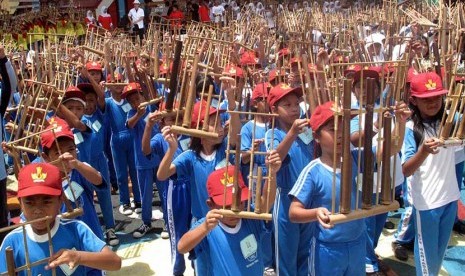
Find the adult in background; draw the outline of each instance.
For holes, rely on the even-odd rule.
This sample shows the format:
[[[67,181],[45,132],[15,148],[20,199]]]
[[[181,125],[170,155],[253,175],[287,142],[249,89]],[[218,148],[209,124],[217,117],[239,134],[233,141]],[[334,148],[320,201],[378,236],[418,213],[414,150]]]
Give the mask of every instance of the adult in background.
[[[102,6],[101,9],[101,13],[98,17],[98,24],[103,28],[109,31],[110,31],[113,29],[113,25],[111,16],[112,15],[108,14],[108,10],[106,6]]]
[[[15,72],[12,65],[9,60],[6,56],[4,48],[2,44],[0,44],[0,67],[1,85],[0,108],[0,114],[1,118],[3,118],[9,102],[12,95],[11,91],[16,88],[16,84],[17,84]],[[0,229],[9,225],[8,218],[7,199],[6,184],[7,176],[3,151],[2,147],[0,147]],[[0,243],[2,242],[6,233],[0,233]],[[0,129],[0,136],[3,141],[3,134],[2,136],[3,126]]]
[[[136,0],[133,3],[134,7],[130,10],[128,14],[128,18],[131,24],[132,29],[136,35],[137,34],[139,37],[141,45],[144,37],[144,30],[145,32],[144,25],[144,19],[145,13],[144,15],[144,10],[140,8],[140,1]]]
[[[208,6],[205,0],[200,2],[201,3],[198,10],[200,22],[207,23],[208,23],[211,21],[210,16],[210,11]]]
[[[200,22],[199,7],[199,3],[198,3],[195,1],[193,1],[190,6],[191,17],[192,21],[199,22]]]

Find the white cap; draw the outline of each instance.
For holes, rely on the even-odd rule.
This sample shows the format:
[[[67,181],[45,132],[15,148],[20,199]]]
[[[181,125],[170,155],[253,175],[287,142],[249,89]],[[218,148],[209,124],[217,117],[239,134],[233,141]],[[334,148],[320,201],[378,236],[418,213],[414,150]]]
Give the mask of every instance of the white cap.
[[[136,0],[132,3],[135,4],[139,4],[141,3],[137,0]]]

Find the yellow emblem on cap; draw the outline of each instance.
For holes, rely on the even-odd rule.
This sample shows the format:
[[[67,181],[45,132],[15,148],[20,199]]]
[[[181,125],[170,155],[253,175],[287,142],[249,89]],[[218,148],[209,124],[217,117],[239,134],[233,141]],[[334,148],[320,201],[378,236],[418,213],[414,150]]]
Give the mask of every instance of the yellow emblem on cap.
[[[280,88],[283,89],[290,89],[291,87],[287,84],[281,84]]]
[[[437,83],[433,82],[434,81],[430,79],[429,78],[428,83],[425,84],[425,85],[428,90],[432,90],[436,89],[436,84]]]
[[[47,173],[42,172],[42,167],[36,167],[36,172],[31,174],[31,176],[33,180],[33,182],[44,182],[47,176]]]
[[[92,64],[92,66],[97,66],[98,64],[94,61]]]
[[[231,176],[229,176],[228,172],[226,172],[223,174],[223,178],[220,180],[222,185],[228,187],[233,185],[234,181],[233,177]]]
[[[231,67],[229,70],[229,73],[234,74],[236,73],[236,71],[235,67]]]

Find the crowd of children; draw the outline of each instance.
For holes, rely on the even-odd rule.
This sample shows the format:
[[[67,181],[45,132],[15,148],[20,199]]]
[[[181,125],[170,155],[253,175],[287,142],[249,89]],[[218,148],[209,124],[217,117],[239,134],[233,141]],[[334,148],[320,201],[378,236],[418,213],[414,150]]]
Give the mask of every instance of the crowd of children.
[[[407,250],[414,251],[416,275],[438,275],[452,230],[464,232],[465,228],[457,216],[465,155],[462,147],[442,147],[438,134],[446,106],[444,97],[449,91],[442,86],[444,74],[437,74],[433,67],[408,69],[404,100],[384,102],[392,87],[381,88],[389,74],[381,64],[385,60],[385,30],[380,26],[373,26],[363,34],[366,59],[374,62],[369,66],[354,66],[344,71],[344,77],[351,80],[352,107],[361,110],[367,107],[367,93],[373,93],[374,109],[386,104],[393,118],[393,130],[399,142],[385,150],[374,142],[371,149],[360,146],[365,139],[378,140],[378,118],[373,119],[373,131],[366,131],[365,114],[351,117],[350,133],[342,134],[342,119],[336,111],[342,104],[331,99],[311,109],[307,87],[321,82],[320,73],[333,62],[346,58],[333,52],[334,39],[325,40],[321,32],[313,32],[315,63],[310,65],[314,80],[306,80],[301,69],[303,56],[293,52],[286,39],[276,43],[270,56],[264,57],[263,43],[257,43],[257,50],[236,52],[221,74],[224,78],[210,76],[198,77],[191,85],[197,90],[189,125],[217,135],[197,137],[179,134],[173,126],[184,114],[166,114],[166,102],[144,103],[151,95],[146,82],[130,80],[123,68],[109,68],[104,60],[82,60],[76,84],[67,88],[62,98],[54,101],[50,112],[46,114],[47,128],[40,135],[40,155],[29,164],[4,142],[0,149],[14,158],[0,161],[1,228],[9,225],[6,203],[6,167],[11,166],[16,174],[22,222],[34,221],[25,227],[25,237],[20,227],[1,237],[0,259],[12,248],[16,267],[49,258],[33,268],[32,275],[46,275],[56,269],[59,275],[99,275],[104,270],[119,270],[122,260],[109,248],[120,243],[115,223],[114,210],[125,216],[140,214],[141,224],[131,235],[137,240],[152,231],[154,190],[158,191],[171,250],[172,275],[183,275],[187,265],[183,254],[189,254],[197,275],[384,275],[391,271],[375,253],[388,213],[334,225],[330,221],[334,194],[337,211],[340,199],[343,138],[351,141],[350,156],[343,156],[355,168],[351,177],[351,202],[354,207],[360,194],[357,168],[366,151],[372,151],[375,156],[390,156],[396,166],[391,171],[398,198],[403,197],[404,212],[392,245],[394,255],[401,260],[408,260]],[[0,43],[1,99],[0,114],[6,118],[0,134],[11,135],[15,117],[28,116],[6,111],[8,106],[13,109],[26,88],[20,67]],[[234,186],[230,179],[234,174],[241,191],[240,198],[242,209],[250,199],[249,174],[256,174],[258,169],[268,175],[262,189],[271,193],[258,199],[261,207],[271,201],[272,222],[226,216],[218,210],[233,205]],[[408,64],[425,58],[434,39],[428,32],[418,33],[418,24],[412,23],[402,29],[402,35],[412,38],[394,45],[393,60],[409,57]],[[199,13],[199,20],[228,25],[223,17],[236,3],[211,3],[211,12],[204,0],[190,6]],[[104,7],[98,21],[89,13],[86,20],[91,28],[100,23],[106,30],[114,27]],[[338,13],[347,5],[336,1],[322,7],[325,13]],[[250,10],[267,18],[271,9],[251,3]],[[185,17],[173,3],[170,19],[176,24]],[[83,210],[74,219],[65,219],[58,214],[68,212],[70,207]],[[258,31],[263,38],[274,33],[276,21]],[[201,96],[211,87],[220,102],[214,103]],[[149,84],[164,96],[170,93],[163,82]],[[173,69],[161,60],[160,76]],[[111,193],[119,193],[119,206],[112,206]],[[103,224],[99,219],[94,204],[95,195],[100,206]],[[241,150],[240,160],[226,153]],[[254,117],[240,115],[238,110],[251,111]],[[367,89],[367,78],[374,80],[374,89]],[[7,272],[6,262],[0,262],[0,273]],[[379,192],[374,184],[373,201]],[[301,8],[311,10],[308,4]]]

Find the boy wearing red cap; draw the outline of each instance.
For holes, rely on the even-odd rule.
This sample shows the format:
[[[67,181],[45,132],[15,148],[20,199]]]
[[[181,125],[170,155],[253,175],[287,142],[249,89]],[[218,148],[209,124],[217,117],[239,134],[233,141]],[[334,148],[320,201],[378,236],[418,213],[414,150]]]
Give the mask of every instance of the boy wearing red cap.
[[[276,246],[275,250],[276,254],[276,268],[280,275],[307,275],[309,271],[308,264],[308,256],[309,252],[308,248],[312,231],[312,225],[308,224],[296,224],[289,221],[289,212],[290,200],[287,195],[296,181],[300,172],[313,158],[313,140],[311,136],[306,135],[305,130],[309,128],[307,119],[299,119],[301,113],[300,102],[302,91],[300,87],[292,88],[287,84],[281,83],[271,89],[267,100],[272,112],[280,116],[276,118],[276,126],[274,131],[268,130],[265,135],[265,142],[268,150],[276,149],[283,161],[283,165],[277,173],[277,180],[278,188],[273,213]],[[272,133],[274,136],[272,141]]]
[[[97,189],[106,189],[107,185],[104,179],[102,179],[101,174],[88,164],[77,160],[77,150],[74,135],[66,122],[58,117],[52,117],[49,121],[48,131],[44,132],[40,135],[41,144],[43,153],[42,156],[47,162],[53,162],[60,159],[64,164],[58,163],[63,177],[68,173],[71,183],[64,183],[64,193],[71,202],[74,207],[82,207],[84,211],[83,215],[79,219],[85,222],[92,230],[96,236],[103,240],[103,234],[99,220],[93,204],[93,191]],[[74,196],[70,189],[72,188],[74,192]]]
[[[154,177],[155,170],[156,165],[159,161],[154,154],[145,155],[142,151],[142,138],[149,113],[154,110],[154,106],[152,105],[147,108],[139,106],[143,102],[142,89],[138,83],[129,83],[124,89],[121,98],[127,100],[131,106],[131,110],[127,113],[126,125],[133,136],[134,155],[137,173],[137,177],[141,195],[142,223],[140,227],[133,232],[133,238],[142,238],[147,232],[151,230],[153,189]],[[159,191],[161,196],[163,195],[163,187],[159,187]],[[152,136],[155,136],[155,129],[152,129]]]
[[[291,205],[289,209],[289,216],[292,222],[303,223],[318,221],[313,233],[310,248],[310,265],[312,269],[309,274],[316,275],[365,275],[366,237],[364,219],[356,220],[336,225],[330,224],[328,215],[332,205],[333,183],[334,174],[336,174],[336,196],[339,197],[340,193],[342,154],[342,127],[335,132],[335,119],[340,121],[340,126],[342,122],[341,117],[335,117],[335,111],[337,107],[334,102],[328,102],[316,108],[310,119],[310,124],[316,142],[320,149],[318,158],[312,161],[303,169],[289,194]],[[406,120],[411,113],[405,104],[401,103],[395,107],[397,119],[399,123],[399,140],[403,141]],[[352,174],[351,209],[358,205],[356,201],[357,195],[356,180],[357,174],[355,169]],[[363,149],[355,148],[351,153],[351,161],[356,169],[360,153]],[[386,154],[395,155],[400,149],[400,142],[398,145],[392,147],[391,152]],[[336,205],[335,210],[339,210],[339,198],[335,198]],[[375,147],[369,150],[376,151]],[[335,169],[332,164],[336,164]]]
[[[97,275],[102,270],[119,270],[121,266],[121,259],[113,252],[90,230],[86,224],[80,221],[62,219],[58,216],[63,199],[61,172],[57,167],[46,163],[34,163],[21,168],[18,177],[18,197],[20,201],[21,209],[27,221],[37,220],[48,216],[49,218],[29,224],[25,227],[25,234],[23,238],[23,230],[20,226],[8,234],[0,247],[0,256],[5,256],[5,250],[9,248],[13,249],[16,267],[24,266],[27,262],[32,263],[48,258],[48,262],[33,266],[31,270],[32,275],[46,275],[50,273],[50,269],[56,269],[57,275]],[[0,274],[7,271],[6,262],[2,261],[0,265]],[[52,256],[50,256],[49,241],[53,248]],[[49,240],[47,228],[50,232],[51,242]],[[19,275],[26,275],[25,270]],[[25,241],[29,252],[25,252],[26,247]],[[29,260],[25,260],[28,254]]]
[[[209,176],[206,184],[208,193],[207,205],[209,206],[210,210],[205,217],[197,221],[190,231],[183,236],[178,244],[178,248],[181,253],[187,253],[195,247],[200,247],[205,252],[210,263],[209,275],[263,275],[264,270],[263,255],[260,241],[263,235],[269,230],[262,221],[229,217],[225,217],[220,214],[217,209],[225,208],[230,208],[233,196],[233,184],[234,166],[230,165],[220,170],[215,171]],[[273,150],[266,158],[271,167],[271,180],[266,183],[263,190],[270,189],[270,201],[274,200],[276,187],[276,172],[279,168],[281,164],[280,156]],[[241,175],[239,175],[238,184],[241,188],[241,198],[242,206],[245,207],[245,203],[249,198],[249,190],[245,185]],[[266,202],[267,195],[263,194],[261,198],[262,205]]]

